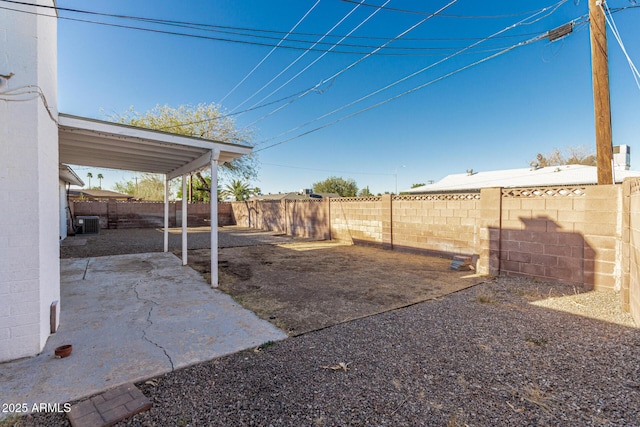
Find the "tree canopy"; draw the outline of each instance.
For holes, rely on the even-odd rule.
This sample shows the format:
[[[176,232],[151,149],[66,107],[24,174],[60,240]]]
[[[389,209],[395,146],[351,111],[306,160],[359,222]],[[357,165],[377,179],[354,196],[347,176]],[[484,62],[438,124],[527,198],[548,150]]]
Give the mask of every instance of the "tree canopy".
[[[185,105],[175,108],[165,105],[158,105],[151,110],[143,114],[136,111],[132,107],[125,113],[108,116],[112,121],[129,125],[207,139],[216,141],[251,145],[251,132],[246,129],[240,129],[236,126],[235,121],[232,117],[222,114],[220,105],[212,104],[198,104],[197,106]],[[256,155],[243,156],[221,166],[219,170],[221,178],[250,180],[257,178],[258,163]]]
[[[227,184],[222,191],[222,195],[234,198],[235,201],[242,201],[246,200],[250,197],[255,193],[255,189],[251,188],[248,183],[243,182],[239,180],[232,180],[231,183]]]
[[[529,163],[536,164],[540,167],[555,166],[576,164],[592,166],[596,166],[597,164],[596,156],[593,151],[583,146],[567,146],[563,151],[555,147],[551,152],[545,153],[538,153],[535,158]]]
[[[160,201],[164,200],[164,182],[162,177],[156,174],[147,173],[143,173],[141,177],[136,181],[118,182],[114,185],[114,190],[121,193],[131,195],[138,199],[153,201]]]
[[[343,197],[355,197],[358,191],[357,183],[352,179],[348,179],[346,180],[340,177],[332,176],[323,181],[320,181],[313,184],[312,188],[315,193],[336,193]]]
[[[366,187],[361,189],[358,193],[358,197],[370,197],[374,196],[373,193],[371,193],[368,186]]]

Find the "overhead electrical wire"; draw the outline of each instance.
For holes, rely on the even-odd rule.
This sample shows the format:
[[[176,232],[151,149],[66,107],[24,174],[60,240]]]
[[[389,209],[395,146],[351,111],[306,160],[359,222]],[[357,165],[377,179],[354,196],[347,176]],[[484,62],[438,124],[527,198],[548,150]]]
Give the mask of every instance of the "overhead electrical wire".
[[[456,53],[412,73],[366,95],[359,98],[331,111],[313,119],[261,142],[256,145],[260,145],[274,139],[279,138],[309,125],[363,101],[425,72],[433,68],[462,54],[467,50],[492,38],[521,25],[528,25],[527,20],[547,10],[542,10],[529,17],[515,24],[510,25],[478,42],[464,48]],[[543,32],[535,37],[545,37],[549,32]],[[557,5],[548,15],[538,19],[542,19],[555,11],[561,5]]]
[[[323,53],[296,74],[260,100],[251,107],[253,107],[263,102],[286,86],[318,62],[328,53],[334,48],[341,44],[349,35],[356,31],[373,18],[380,10],[375,10],[358,24],[345,36],[336,42],[328,51]],[[350,11],[350,12],[327,32],[328,34],[332,31],[357,9],[358,5]],[[275,77],[278,77],[290,67],[287,67]],[[385,4],[389,3],[392,0],[387,0]],[[273,81],[274,77],[269,83]],[[364,3],[364,0],[360,1]]]
[[[34,3],[12,0],[0,0],[1,2],[26,6],[30,6],[55,10],[59,11],[105,17],[138,21],[194,29],[212,31],[221,33],[264,38],[272,40],[280,40],[287,34],[303,37],[319,37],[324,34],[314,33],[274,30],[254,28],[229,26],[181,21],[116,14],[105,13],[85,10],[61,7],[57,6],[38,5]],[[482,39],[482,37],[458,37],[436,38],[416,38],[404,37],[403,41],[455,41],[475,39]],[[377,36],[353,35],[349,35],[348,39],[381,40],[386,40],[390,37]],[[274,36],[259,36],[241,33],[243,32],[270,33]],[[342,44],[345,46],[367,48],[373,47],[372,46],[351,44]],[[528,36],[535,35],[530,33],[509,36],[505,36],[505,38]],[[344,35],[330,34],[326,37],[340,38],[344,38]],[[309,40],[301,40],[297,39],[292,41],[303,43],[310,43]],[[7,10],[30,13],[22,10],[5,8]],[[640,6],[629,6],[624,8],[613,8],[612,10],[631,8]],[[83,22],[93,23],[93,21],[79,20]],[[318,44],[333,44],[328,42],[322,42]],[[135,29],[146,30],[143,28],[133,28]]]
[[[399,98],[424,88],[444,79],[487,61],[493,59],[519,47],[533,43],[546,37],[548,32],[544,33],[530,39],[511,46],[499,52],[465,66],[425,83],[372,105],[323,125],[292,137],[253,151],[259,152],[285,143],[343,121],[378,107]],[[500,31],[496,35],[520,25],[529,25],[542,19],[548,16],[557,10],[560,6],[569,0],[562,0],[552,6],[542,9],[532,16],[527,18]],[[326,117],[376,94],[429,69],[433,66],[429,66],[424,69],[412,74],[370,94],[320,117]],[[531,22],[526,22],[534,16],[551,9],[548,14]],[[287,134],[318,120],[315,119],[284,133]],[[269,141],[265,140],[255,145],[257,147]],[[282,134],[270,139],[271,140],[284,135]]]
[[[377,103],[323,125],[294,136],[284,140],[253,151],[255,153],[283,144],[336,124],[376,108],[394,100],[422,89],[430,85],[440,81],[487,61],[495,58],[524,45],[543,39],[545,37],[536,37],[527,41],[516,44],[499,52],[453,71],[435,79]],[[261,143],[255,145],[257,146],[261,144]]]
[[[521,16],[529,14],[536,11],[529,11],[527,12],[523,12],[516,14],[494,15],[463,15],[441,14],[440,17],[454,18],[463,19],[494,19],[507,18]],[[428,15],[429,12],[418,11],[405,9],[393,8],[387,7],[384,5],[363,4],[363,6],[378,9],[383,9],[389,11],[402,13],[409,14],[424,15]],[[342,2],[349,3],[353,3],[357,0],[341,0]]]
[[[399,39],[438,14],[455,4],[459,0],[451,0],[450,2],[428,16],[422,19],[397,35],[362,57],[325,79],[306,91],[301,95],[295,98],[260,118],[250,124],[250,126],[264,119],[290,105],[297,100],[303,97],[327,83],[334,80],[360,63],[378,52],[389,44]]]
[[[633,61],[629,55],[623,42],[610,10],[604,1],[604,6],[600,3],[600,7],[608,24],[626,59],[629,65],[637,87],[640,89],[640,74]]]
[[[232,110],[233,111],[243,105],[254,97],[263,90],[300,60],[316,46],[320,42],[325,38],[327,34],[331,33],[335,29],[358,9],[359,5],[357,3],[355,7],[354,7],[346,14],[330,29],[323,35],[313,44],[311,45],[309,49],[300,54],[296,59],[291,62],[282,70],[277,74],[270,80],[259,89]],[[252,107],[260,103],[260,101],[252,106]],[[366,0],[361,0],[362,3]],[[391,0],[387,0],[387,4],[388,2]],[[370,18],[367,18],[364,22]],[[269,96],[274,93],[272,92]]]
[[[267,43],[195,34],[118,24],[61,16],[56,19],[127,29],[207,40],[222,42],[235,43],[265,47],[274,47],[275,43]],[[125,19],[130,19],[150,23],[185,26],[188,28],[203,29],[199,27],[215,27],[226,28],[222,26],[218,26],[207,24],[199,24],[165,20],[101,13],[82,10],[41,5],[13,0],[0,0],[0,2],[43,8],[47,8],[71,12]],[[396,57],[407,56],[435,56],[432,54],[410,53],[399,53],[387,52],[391,50],[432,50],[436,48],[423,48],[393,47],[384,52],[377,53],[378,56],[392,56]],[[403,41],[442,41],[471,40],[480,38],[466,37],[468,38],[404,38]],[[17,12],[52,17],[49,15],[44,15],[34,12],[4,7],[0,7],[0,9]],[[363,55],[362,51],[354,51],[332,50],[333,54]],[[282,45],[278,48],[293,50],[305,50],[309,48],[301,46]],[[611,8],[612,13],[627,9],[640,7],[640,5],[633,5],[620,8]],[[351,38],[380,39],[387,39],[384,37],[351,36]],[[326,49],[313,48],[313,52],[325,52]],[[370,48],[366,45],[352,45],[352,47],[363,48]],[[521,34],[508,37],[517,37],[528,36],[532,34]],[[268,30],[250,29],[245,30],[260,32]],[[297,41],[303,43],[310,43],[307,41]],[[299,33],[310,35],[306,33]]]
[[[234,86],[220,101],[221,103],[230,95],[260,67],[292,33],[308,16],[317,6],[320,2],[320,0],[317,0],[298,21],[285,36],[281,38],[279,42],[253,67],[251,71]]]
[[[279,43],[262,42],[204,35],[119,24],[62,16],[58,16],[57,19],[125,29],[135,30],[162,34],[222,42],[235,43],[274,48]],[[204,28],[208,24],[196,24],[180,23],[180,21],[172,21],[101,13],[64,8],[57,8],[12,0],[0,0],[2,2],[44,8],[48,8],[77,13],[81,13],[123,19],[129,19],[149,23],[168,25],[175,25],[198,30],[209,31]],[[421,51],[453,50],[459,47],[398,47],[385,47],[385,51],[376,54],[380,56],[392,56],[396,57],[407,56],[439,56],[429,53],[417,53]],[[403,41],[455,41],[481,39],[472,37],[460,38],[403,38]],[[314,52],[325,52],[329,51],[335,54],[362,55],[365,51],[325,49],[317,48],[309,49]],[[292,50],[309,50],[308,46],[301,46],[280,44],[277,48]],[[371,49],[373,45],[363,45],[342,43],[342,46],[358,49]],[[23,13],[39,15],[40,13],[4,7],[0,7],[0,9]],[[360,38],[374,40],[385,40],[389,37],[378,37],[356,36],[350,35],[349,38]],[[287,40],[308,45],[311,41],[305,40],[293,40],[289,37]],[[334,43],[320,41],[319,45],[333,45]],[[517,37],[528,36],[532,34],[521,34],[508,37]],[[282,38],[270,37],[265,37],[272,40],[279,40]],[[315,35],[310,33],[299,33],[310,36]],[[336,35],[328,35],[332,37],[345,37]],[[256,29],[250,31],[262,31]]]
[[[0,0],[2,2],[42,8],[48,8],[57,10],[118,18],[138,20],[145,22],[152,23],[172,24],[196,27],[224,28],[239,29],[239,27],[230,27],[218,26],[207,24],[199,24],[176,21],[163,20],[122,15],[105,14],[96,12],[42,5],[26,2],[11,0]],[[226,42],[237,43],[252,44],[260,46],[273,46],[273,44],[248,42],[237,40],[212,37],[168,31],[157,30],[146,28],[122,25],[58,16],[59,19],[130,29],[172,35]],[[462,38],[410,38],[406,37],[402,40],[424,41],[445,40],[472,40],[477,39],[472,37]],[[54,16],[29,11],[0,7],[0,9],[49,17]],[[628,9],[638,8],[640,5],[633,4],[629,6],[616,8],[612,8],[608,11],[611,14]],[[253,108],[256,109],[288,99],[298,97],[299,93]],[[350,38],[357,39],[367,39],[371,40],[380,39],[387,39],[383,37],[354,36],[350,36]],[[246,28],[243,30],[259,32],[270,32],[270,30],[266,30]],[[297,49],[301,50],[306,48],[288,46],[281,46],[281,48],[290,49]],[[521,37],[526,34],[519,34],[510,36],[501,36],[501,38]],[[363,54],[360,52],[341,52],[335,52],[336,53]],[[309,33],[296,33],[300,35],[309,35]],[[401,55],[404,56],[425,56],[423,55]],[[316,85],[310,90],[316,90]],[[377,55],[384,55],[384,53],[377,53]],[[46,98],[42,100],[46,104]],[[47,110],[51,117],[51,112]],[[499,52],[501,55],[504,51]]]

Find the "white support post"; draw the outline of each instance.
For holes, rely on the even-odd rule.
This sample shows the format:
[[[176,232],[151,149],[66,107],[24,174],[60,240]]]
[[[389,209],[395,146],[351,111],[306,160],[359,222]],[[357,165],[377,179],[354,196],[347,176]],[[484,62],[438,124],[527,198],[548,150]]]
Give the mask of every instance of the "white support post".
[[[164,252],[168,252],[168,239],[169,217],[169,179],[167,175],[165,175],[164,188]]]
[[[182,178],[182,265],[187,265],[187,252],[188,248],[187,239],[187,220],[188,222],[187,210],[188,206],[187,205],[186,179],[187,175],[183,173]]]
[[[218,229],[218,211],[217,196],[218,178],[217,169],[220,152],[219,150],[212,150],[211,155],[211,163],[210,206],[211,239],[211,283],[212,287],[218,287]]]

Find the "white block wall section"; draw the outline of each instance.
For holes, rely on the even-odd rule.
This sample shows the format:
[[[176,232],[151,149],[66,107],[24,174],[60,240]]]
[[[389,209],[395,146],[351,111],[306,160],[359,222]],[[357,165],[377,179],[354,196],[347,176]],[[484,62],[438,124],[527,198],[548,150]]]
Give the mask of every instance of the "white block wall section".
[[[0,205],[0,299],[0,361],[35,355],[41,351],[49,335],[49,309],[51,302],[60,299],[59,284],[59,221],[58,134],[57,125],[50,116],[57,118],[57,44],[56,19],[52,17],[2,10],[0,14],[0,74],[14,73],[5,90],[29,86],[38,88],[47,100],[50,112],[37,94],[27,94],[22,102],[12,102],[16,97],[3,97],[0,101],[0,139],[2,147],[0,162]],[[53,6],[53,0],[38,0],[39,4]],[[31,10],[35,8],[24,6],[15,6]]]

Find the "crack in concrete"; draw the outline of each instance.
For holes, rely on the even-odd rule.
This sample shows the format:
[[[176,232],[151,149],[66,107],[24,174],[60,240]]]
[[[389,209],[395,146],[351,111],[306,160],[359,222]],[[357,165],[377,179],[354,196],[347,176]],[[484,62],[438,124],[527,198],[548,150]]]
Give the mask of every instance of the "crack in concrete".
[[[175,370],[174,364],[172,359],[164,347],[148,338],[146,334],[147,333],[147,329],[153,325],[151,318],[154,306],[159,305],[155,301],[140,297],[137,287],[143,282],[139,281],[132,287],[138,301],[151,303],[146,319],[147,326],[143,329],[141,338],[160,349],[165,355],[169,362],[171,366],[171,373]]]
[[[87,261],[83,275],[82,280],[86,280],[86,277],[88,269],[91,259],[90,257]]]

